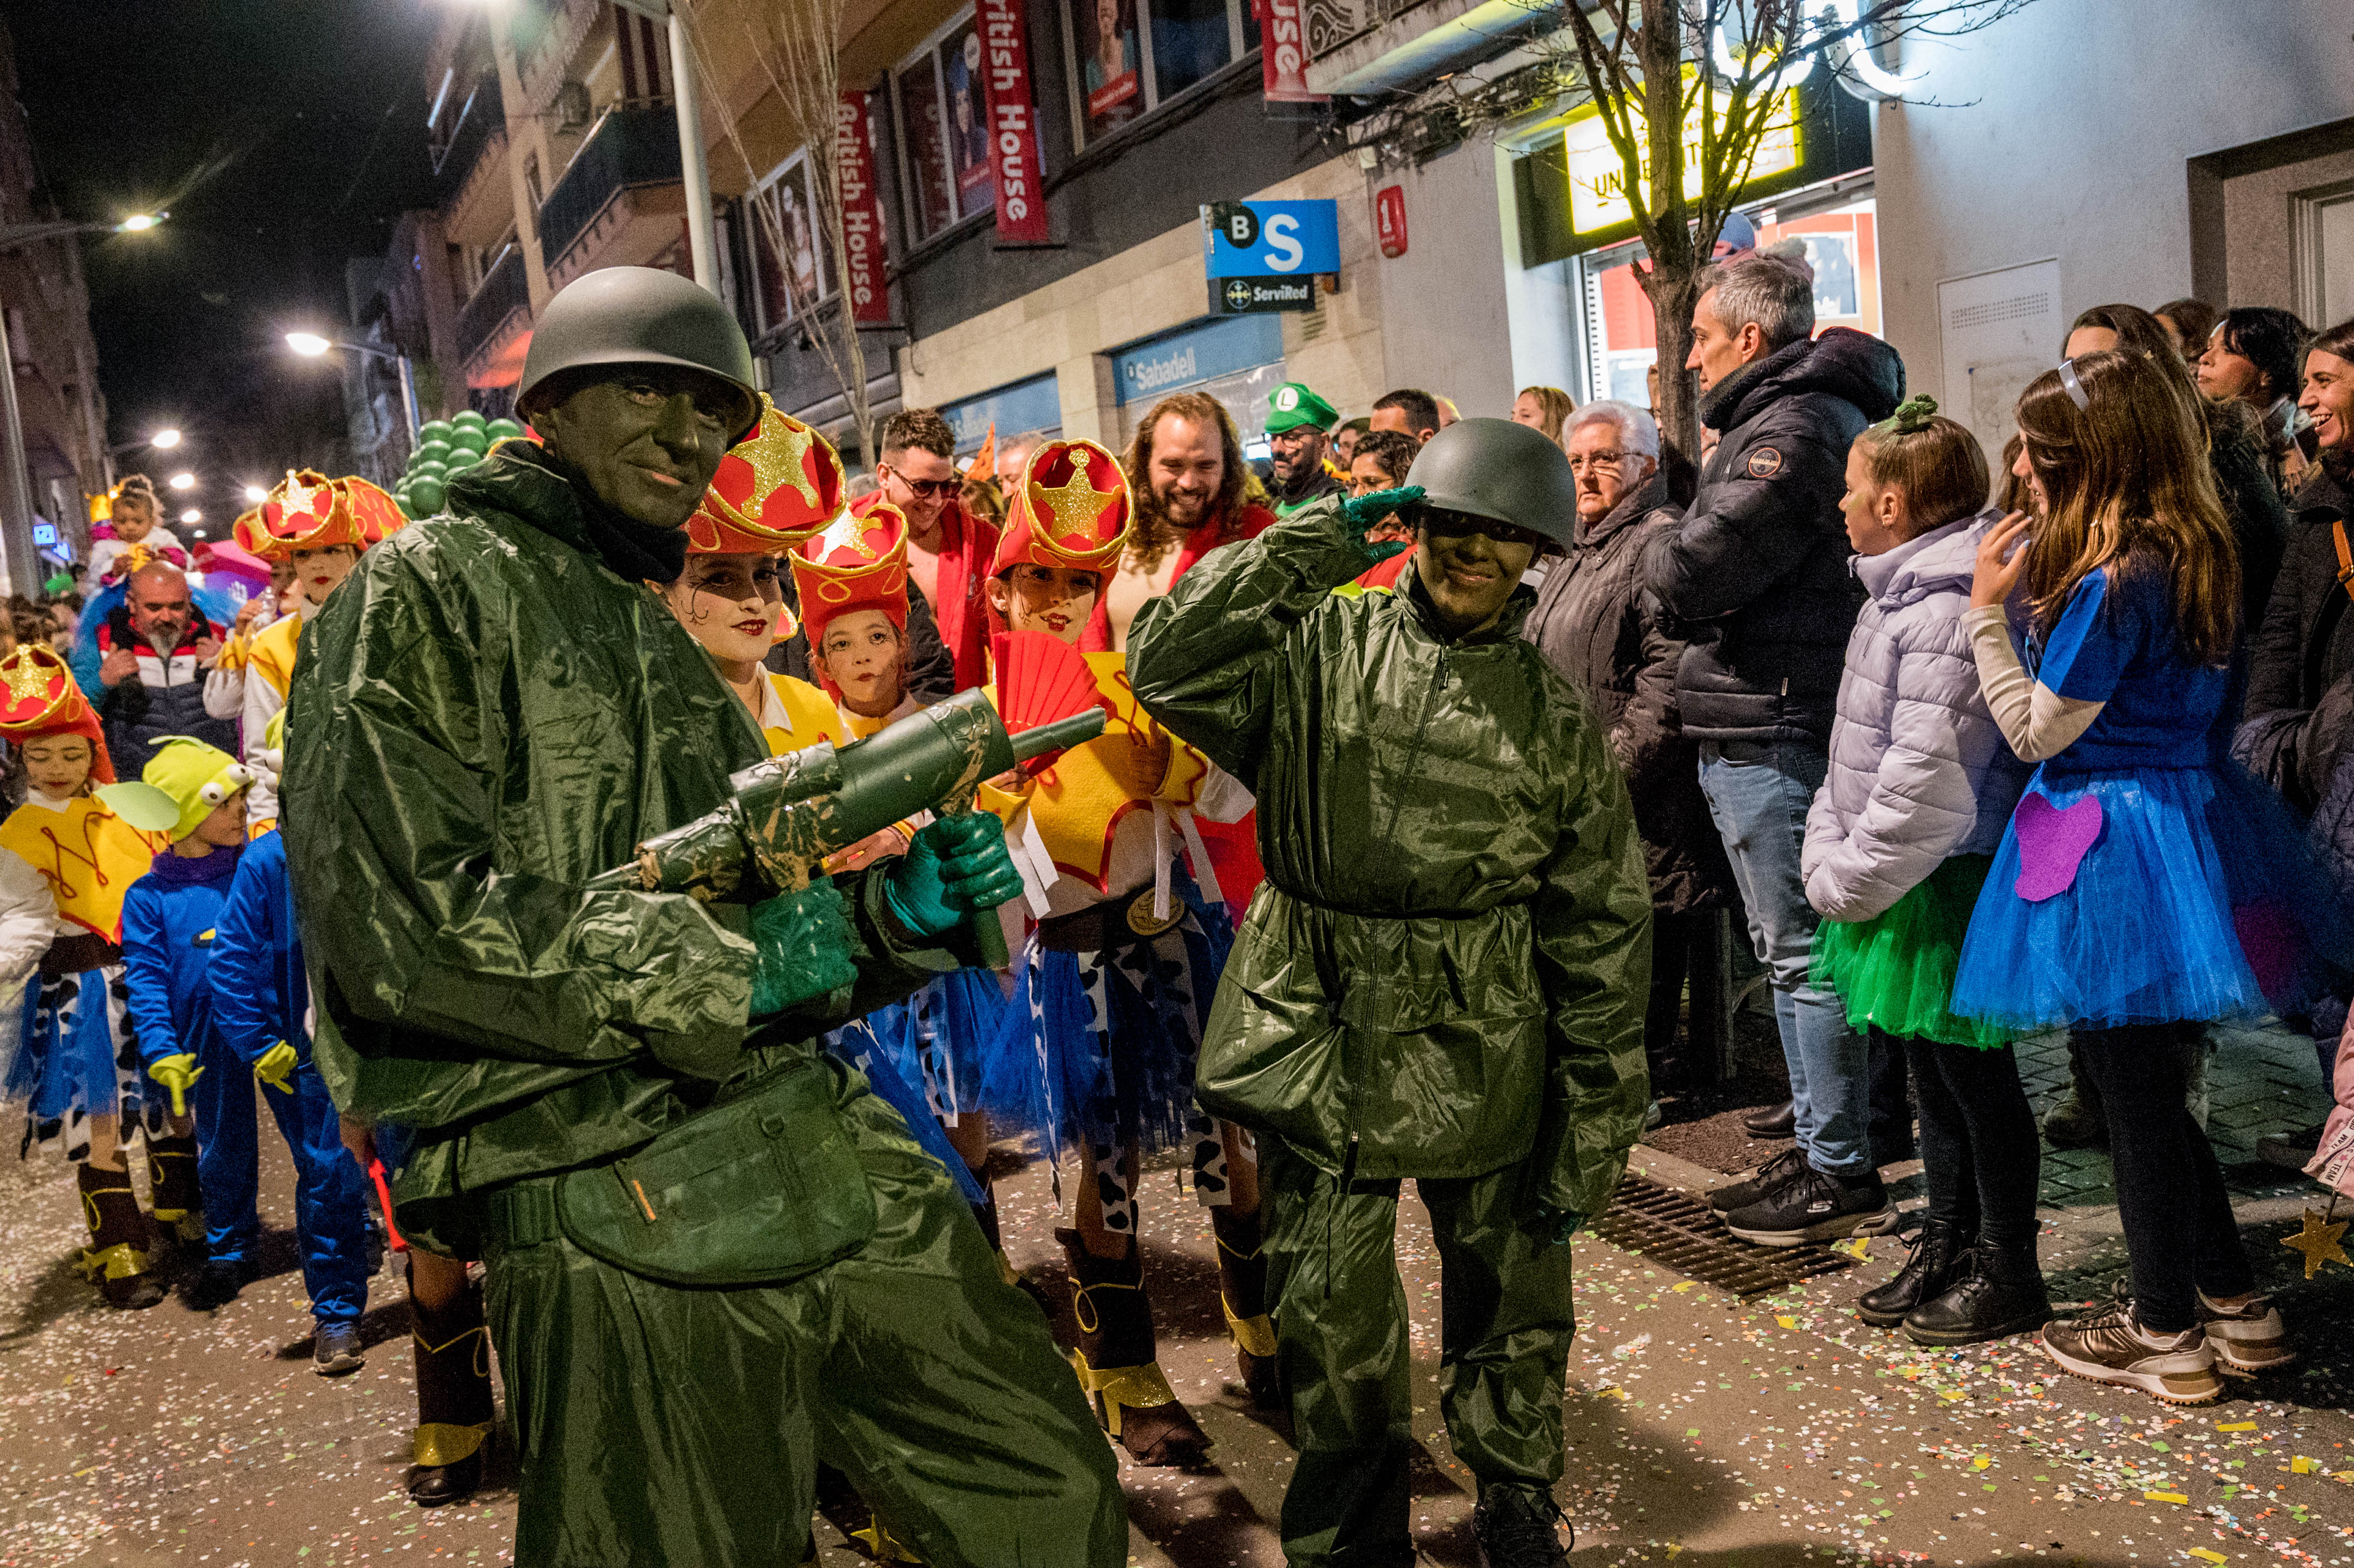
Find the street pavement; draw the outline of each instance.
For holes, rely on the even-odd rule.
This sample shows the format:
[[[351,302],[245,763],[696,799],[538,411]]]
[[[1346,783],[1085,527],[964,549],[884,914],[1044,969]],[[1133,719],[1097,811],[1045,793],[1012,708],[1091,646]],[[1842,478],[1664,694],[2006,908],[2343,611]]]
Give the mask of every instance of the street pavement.
[[[2354,1272],[2335,1266],[2309,1284],[2279,1240],[2321,1196],[2302,1178],[2247,1163],[2255,1138],[2315,1119],[2318,1092],[2309,1045],[2274,1030],[2227,1035],[2211,1081],[2211,1127],[2231,1172],[2250,1253],[2288,1314],[2306,1361],[2204,1409],[2181,1410],[2057,1375],[2029,1340],[1928,1351],[1856,1322],[1847,1304],[1901,1261],[1901,1246],[1870,1240],[1851,1267],[1746,1301],[1589,1236],[1578,1242],[1578,1340],[1570,1368],[1564,1501],[1580,1563],[1778,1568],[1860,1563],[1971,1564],[2032,1557],[2069,1565],[2354,1564]],[[70,1172],[51,1157],[0,1166],[0,1564],[345,1564],[380,1557],[478,1563],[512,1562],[512,1468],[502,1444],[490,1487],[472,1505],[425,1513],[402,1492],[412,1408],[404,1298],[391,1276],[379,1276],[366,1322],[367,1367],[336,1383],[314,1377],[291,1229],[292,1173],[275,1138],[264,1135],[270,1277],[215,1315],[190,1314],[176,1299],[145,1314],[108,1313],[68,1266],[79,1241]],[[1192,1568],[1280,1563],[1274,1526],[1292,1462],[1279,1423],[1247,1411],[1220,1326],[1207,1221],[1165,1167],[1145,1183],[1146,1227],[1168,1373],[1216,1441],[1214,1467],[1197,1474],[1127,1469],[1133,1563]],[[1451,1457],[1437,1414],[1436,1263],[1418,1204],[1407,1201],[1399,1236],[1417,1361],[1416,1531],[1427,1563],[1472,1565],[1472,1479]],[[2105,1155],[2046,1151],[2043,1255],[2059,1300],[2103,1298],[2123,1268]],[[1012,1255],[1059,1299],[1064,1285],[1047,1182],[1034,1168],[1002,1189]],[[2056,1042],[2022,1047],[2022,1069],[2040,1102],[2065,1078]],[[1636,1164],[1659,1181],[1698,1188],[1717,1178],[1669,1155],[1640,1150]],[[857,1563],[832,1527],[820,1525],[822,1562]],[[1899,1197],[1919,1202],[1917,1167],[1899,1167]]]

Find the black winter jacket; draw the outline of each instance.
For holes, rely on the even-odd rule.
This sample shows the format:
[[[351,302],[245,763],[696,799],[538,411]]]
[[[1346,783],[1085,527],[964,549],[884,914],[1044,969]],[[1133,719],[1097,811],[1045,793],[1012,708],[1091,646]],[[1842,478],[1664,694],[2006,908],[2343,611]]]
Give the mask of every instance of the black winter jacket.
[[[1578,524],[1575,547],[1550,566],[1522,632],[1555,669],[1585,693],[1628,779],[1656,910],[1681,915],[1723,907],[1731,902],[1731,871],[1722,840],[1699,786],[1695,747],[1681,734],[1674,685],[1684,646],[1642,609],[1638,567],[1647,543],[1675,528],[1682,510],[1670,503],[1669,480],[1657,472],[1593,525]]]
[[[2240,760],[2302,809],[2314,808],[2328,779],[2322,753],[2338,749],[2331,736],[2317,732],[2345,725],[2345,701],[2324,701],[2354,670],[2354,601],[2339,581],[2333,524],[2344,519],[2354,530],[2354,502],[2342,464],[2328,464],[2297,493],[2288,544],[2264,616],[2252,643],[2248,696],[2233,750]]]
[[[1676,684],[1683,730],[1694,741],[1797,740],[1827,747],[1847,641],[1864,597],[1847,567],[1850,551],[1839,509],[1848,450],[1861,429],[1890,415],[1904,394],[1903,362],[1888,344],[1851,329],[1829,328],[1814,339],[1787,345],[1712,388],[1700,402],[1700,419],[1723,434],[1702,473],[1699,493],[1681,524],[1648,546],[1641,568],[1646,588],[1687,641]]]

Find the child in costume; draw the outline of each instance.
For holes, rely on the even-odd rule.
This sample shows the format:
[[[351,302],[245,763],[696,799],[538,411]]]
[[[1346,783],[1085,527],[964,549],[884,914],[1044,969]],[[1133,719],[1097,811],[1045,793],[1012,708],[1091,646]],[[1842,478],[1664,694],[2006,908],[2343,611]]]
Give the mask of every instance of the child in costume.
[[[186,570],[189,565],[189,555],[175,533],[160,523],[160,500],[146,474],[132,474],[121,481],[110,495],[110,516],[94,525],[88,573],[91,583],[101,586],[120,581],[128,569],[122,560],[135,546],[143,547],[149,558],[167,561]]]
[[[295,567],[291,559],[269,560],[270,574],[268,587],[252,594],[237,612],[206,683],[204,700],[207,715],[216,718],[242,719],[246,673],[257,636],[282,616],[293,613]],[[260,528],[261,512],[259,506],[239,514],[232,523],[232,537],[238,547],[266,560],[264,536]]]
[[[45,645],[27,642],[0,662],[0,729],[19,749],[27,773],[27,797],[0,828],[0,988],[13,994],[31,978],[15,1029],[5,1093],[27,1103],[27,1125],[21,1148],[58,1143],[74,1164],[92,1240],[80,1261],[115,1308],[144,1308],[160,1302],[165,1291],[154,1268],[158,1237],[129,1180],[126,1142],[133,1128],[144,1131],[155,1220],[174,1227],[177,1240],[193,1241],[203,1234],[194,1128],[185,1114],[168,1113],[164,1093],[143,1077],[129,1012],[122,950],[123,895],[146,869],[160,841],[133,827],[91,791],[115,780],[99,722],[60,657]]]
[[[314,1371],[324,1376],[344,1375],[363,1365],[357,1326],[366,1299],[366,1179],[342,1141],[338,1115],[311,1057],[309,989],[282,835],[264,834],[241,853],[218,921],[209,975],[216,1026],[230,1055],[249,1066],[293,1158],[304,1278],[315,1320]],[[281,753],[283,708],[272,716],[265,739],[264,763]]]
[[[258,1160],[252,1071],[229,1051],[217,1028],[209,974],[222,910],[246,840],[244,792],[251,783],[250,771],[226,752],[184,736],[162,741],[140,785],[111,786],[107,802],[132,822],[169,840],[123,898],[122,930],[130,1009],[148,1075],[169,1091],[176,1116],[194,1099],[198,1145],[198,1174],[205,1201],[207,1257],[186,1294],[190,1307],[206,1311],[225,1304],[256,1277]]]
[[[406,518],[389,494],[356,476],[330,481],[313,470],[292,471],[269,493],[249,532],[255,555],[292,567],[295,609],[256,631],[242,660],[242,755],[256,781],[248,797],[251,827],[258,832],[270,827],[277,814],[276,789],[260,763],[269,719],[284,705],[293,675],[302,630],[356,565],[362,553],[405,524]]]
[[[1967,620],[1985,700],[2015,753],[2038,767],[2003,838],[1959,957],[1952,1011],[2013,1033],[2068,1026],[2104,1102],[2132,1273],[2132,1299],[2044,1329],[2044,1351],[2069,1372],[2189,1404],[2219,1397],[2219,1370],[2248,1375],[2294,1361],[2280,1315],[2258,1294],[2212,1149],[2184,1103],[2189,1063],[2206,1021],[2287,1011],[2345,956],[2345,925],[2327,884],[2279,800],[2224,758],[2212,736],[2229,688],[2238,610],[2237,561],[2228,524],[2209,477],[2200,410],[2142,355],[2106,350],[2075,358],[2034,380],[2019,399],[2020,461],[2037,514],[2009,516],[1980,546]],[[2004,610],[2014,586],[2023,586],[2031,618],[2023,665]]]
[[[1142,1153],[1181,1142],[1190,1149],[1194,1184],[1217,1235],[1222,1298],[1246,1384],[1262,1406],[1279,1400],[1266,1301],[1255,1161],[1240,1133],[1205,1116],[1193,1101],[1194,1057],[1232,928],[1192,817],[1235,821],[1250,810],[1248,792],[1143,714],[1129,687],[1123,654],[1075,652],[1130,531],[1129,484],[1112,454],[1089,441],[1044,443],[1027,464],[985,587],[997,626],[993,700],[1014,728],[1074,712],[1023,711],[1032,693],[1066,683],[1109,715],[1104,735],[983,791],[982,800],[1003,814],[1040,922],[1017,967],[1015,1005],[1029,1016],[1049,1098],[1034,1120],[1076,1143],[1089,1178],[1074,1228],[1056,1231],[1069,1262],[1080,1335],[1076,1370],[1108,1431],[1142,1465],[1190,1465],[1203,1458],[1210,1441],[1172,1392],[1158,1364],[1152,1316],[1138,1249],[1136,1187]],[[1204,889],[1175,866],[1182,842]]]
[[[1989,487],[1986,460],[1971,432],[1916,397],[1856,438],[1848,459],[1843,508],[1859,579],[1871,596],[1851,634],[1829,742],[1829,772],[1810,810],[1801,865],[1809,899],[1823,920],[1815,937],[1815,982],[1840,996],[1851,1026],[1903,1053],[1916,1086],[1929,1207],[1904,1268],[1856,1303],[1861,1319],[1932,1345],[1970,1343],[2039,1328],[2052,1314],[2035,1252],[2041,1141],[2005,1032],[1951,1013],[1952,979],[1970,916],[2025,777],[1986,707],[1962,620],[1978,544],[1994,518],[1979,513]],[[1726,1221],[1744,1238],[1753,1209],[1738,1207]],[[1768,1217],[1783,1233],[1804,1224],[1802,1213]],[[1794,1150],[1774,1163],[1790,1170],[1804,1160]]]

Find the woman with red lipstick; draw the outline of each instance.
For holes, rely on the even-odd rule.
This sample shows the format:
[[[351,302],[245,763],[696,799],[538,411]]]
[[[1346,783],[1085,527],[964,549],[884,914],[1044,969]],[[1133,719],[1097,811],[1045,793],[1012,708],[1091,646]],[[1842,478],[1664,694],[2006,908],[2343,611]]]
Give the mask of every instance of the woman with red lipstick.
[[[258,782],[248,791],[248,820],[255,834],[273,827],[278,814],[274,770],[268,768],[264,735],[271,717],[284,705],[296,663],[302,630],[357,564],[360,554],[407,523],[397,503],[383,490],[355,476],[332,481],[313,470],[292,471],[270,493],[245,532],[254,552],[272,563],[274,586],[281,565],[291,569],[293,610],[254,634],[243,659],[242,749]]]
[[[1017,967],[1015,1008],[1033,1021],[1038,1057],[1047,1063],[1048,1101],[1039,1117],[1059,1144],[1075,1143],[1087,1172],[1074,1228],[1056,1231],[1068,1260],[1078,1326],[1077,1372],[1107,1429],[1140,1465],[1186,1466],[1201,1462],[1210,1443],[1158,1367],[1153,1320],[1139,1254],[1136,1187],[1142,1153],[1158,1147],[1187,1146],[1197,1195],[1210,1212],[1218,1244],[1223,1305],[1255,1403],[1272,1408],[1279,1400],[1265,1296],[1255,1157],[1239,1133],[1204,1114],[1192,1095],[1201,1026],[1233,929],[1193,818],[1231,822],[1250,810],[1248,792],[1144,715],[1129,689],[1122,653],[1081,655],[1108,721],[1103,736],[982,796],[1003,817],[1040,922]],[[1129,538],[1129,487],[1113,454],[1089,441],[1048,441],[1029,460],[985,587],[996,626],[1000,683],[1006,683],[1018,637],[1037,632],[1076,648]],[[1204,885],[1200,891],[1177,863],[1182,846]]]

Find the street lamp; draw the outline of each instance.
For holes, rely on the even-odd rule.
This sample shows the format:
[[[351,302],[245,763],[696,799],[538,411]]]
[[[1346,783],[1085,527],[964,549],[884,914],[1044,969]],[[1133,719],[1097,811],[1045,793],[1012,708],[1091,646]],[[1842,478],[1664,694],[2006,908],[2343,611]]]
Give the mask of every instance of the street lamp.
[[[260,504],[267,500],[268,491],[259,484],[249,484],[244,487],[243,493],[244,499],[249,503]]]
[[[5,508],[0,508],[0,534],[10,587],[29,594],[44,577],[31,534],[34,505],[12,350],[6,335],[5,306],[0,306],[0,498],[5,498]],[[90,223],[64,220],[0,227],[0,250],[11,250],[33,244],[87,233],[143,232],[152,230],[169,215],[138,213],[111,223]]]
[[[147,437],[112,445],[106,450],[109,458],[137,450],[149,448],[168,450],[178,447],[185,439],[183,432],[175,427],[166,427]]]
[[[193,525],[202,521],[203,514],[198,508],[188,508],[180,514],[179,520],[182,524]]]
[[[193,488],[196,482],[196,476],[191,472],[186,471],[173,474],[168,481],[169,487],[175,490],[185,491]]]
[[[406,355],[378,344],[330,339],[305,330],[286,333],[285,340],[290,349],[299,355],[313,358],[323,356],[332,350],[341,349],[391,361],[397,368],[402,397],[404,415],[411,450],[418,444],[419,421],[411,363]]]
[[[160,450],[170,450],[178,446],[183,439],[182,432],[175,428],[168,428],[155,433],[147,443]]]

